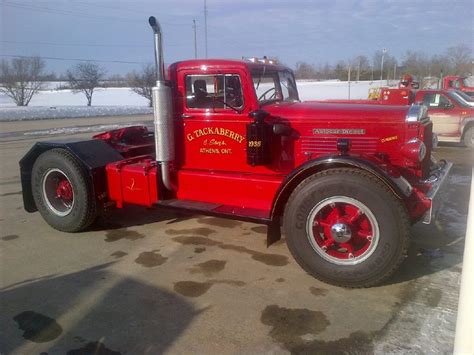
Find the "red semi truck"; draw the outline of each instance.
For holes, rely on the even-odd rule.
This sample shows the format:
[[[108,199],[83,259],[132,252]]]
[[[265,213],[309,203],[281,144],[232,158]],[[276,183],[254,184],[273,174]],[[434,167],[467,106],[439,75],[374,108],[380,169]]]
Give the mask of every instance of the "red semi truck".
[[[48,224],[61,231],[76,232],[86,229],[105,208],[121,208],[132,204],[153,207],[165,207],[268,224],[267,244],[279,239],[283,227],[289,249],[303,269],[325,282],[348,287],[365,287],[378,284],[394,273],[403,260],[408,247],[410,226],[419,221],[430,222],[440,196],[438,192],[452,165],[444,161],[435,163],[431,156],[433,138],[431,122],[422,106],[341,105],[300,102],[293,72],[284,66],[260,62],[229,60],[190,60],[171,64],[165,81],[160,25],[152,16],[149,21],[154,31],[158,81],[153,89],[154,133],[141,126],[105,132],[87,140],[36,143],[20,162],[24,207],[29,212],[39,211]]]

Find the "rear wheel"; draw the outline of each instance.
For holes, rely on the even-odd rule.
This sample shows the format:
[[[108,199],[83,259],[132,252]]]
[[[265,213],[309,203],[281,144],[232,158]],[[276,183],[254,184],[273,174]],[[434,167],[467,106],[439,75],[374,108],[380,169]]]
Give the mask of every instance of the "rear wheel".
[[[367,287],[380,283],[394,273],[405,257],[409,242],[409,221],[404,207],[386,186],[370,174],[360,170],[343,168],[328,170],[314,175],[302,182],[291,195],[286,207],[284,219],[284,228],[288,246],[295,259],[308,273],[325,282],[346,287]]]
[[[47,223],[57,230],[68,232],[75,232],[83,230],[93,222],[96,216],[96,206],[90,179],[81,163],[72,155],[64,149],[54,149],[41,154],[35,162],[32,171],[32,188],[33,196],[38,210]]]
[[[469,126],[471,127],[467,128],[463,136],[463,143],[466,147],[470,148],[474,148],[474,126]]]

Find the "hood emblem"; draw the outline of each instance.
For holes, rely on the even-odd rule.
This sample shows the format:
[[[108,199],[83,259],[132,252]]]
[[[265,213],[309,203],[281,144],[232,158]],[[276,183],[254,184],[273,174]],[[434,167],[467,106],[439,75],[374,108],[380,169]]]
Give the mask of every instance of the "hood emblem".
[[[336,134],[355,135],[363,135],[366,133],[365,129],[355,129],[329,128],[317,128],[313,129],[313,135],[326,134]]]

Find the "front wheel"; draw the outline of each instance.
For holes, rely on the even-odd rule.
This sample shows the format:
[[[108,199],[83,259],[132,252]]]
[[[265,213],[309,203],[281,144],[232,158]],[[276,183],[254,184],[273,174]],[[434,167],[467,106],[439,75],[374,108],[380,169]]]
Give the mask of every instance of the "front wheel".
[[[96,205],[91,182],[87,173],[79,161],[67,151],[63,149],[52,149],[40,155],[35,162],[32,169],[32,191],[34,200],[38,210],[47,223],[57,230],[68,232],[77,232],[86,228],[95,220],[96,214]]]
[[[403,206],[394,194],[381,182],[370,174],[356,169],[341,168],[324,171],[305,179],[294,191],[288,201],[284,217],[284,228],[288,246],[295,259],[308,273],[325,282],[346,287],[368,287],[380,283],[394,273],[405,257],[409,242],[409,222],[407,214]]]
[[[467,129],[463,136],[463,141],[462,139],[464,146],[465,146],[469,148],[474,148],[474,126],[472,126],[468,128]]]

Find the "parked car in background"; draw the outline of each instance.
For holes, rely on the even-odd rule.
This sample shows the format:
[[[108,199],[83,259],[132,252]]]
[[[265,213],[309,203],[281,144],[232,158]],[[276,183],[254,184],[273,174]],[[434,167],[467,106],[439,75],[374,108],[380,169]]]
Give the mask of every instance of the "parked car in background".
[[[468,147],[474,147],[474,102],[464,98],[461,92],[450,90],[418,90],[415,95],[415,102],[422,102],[428,109],[428,114],[433,123],[433,130],[438,136],[439,141],[454,142],[461,142]]]

